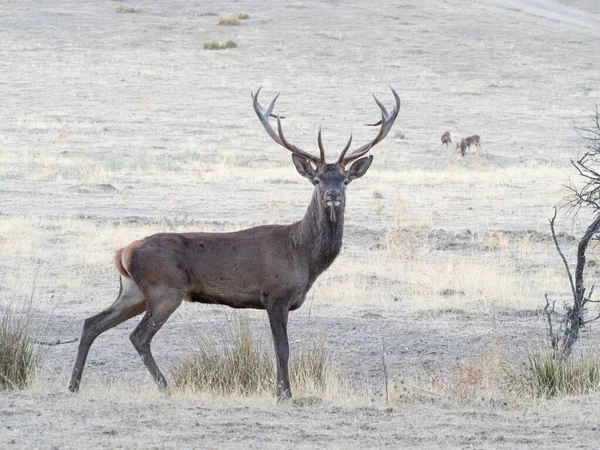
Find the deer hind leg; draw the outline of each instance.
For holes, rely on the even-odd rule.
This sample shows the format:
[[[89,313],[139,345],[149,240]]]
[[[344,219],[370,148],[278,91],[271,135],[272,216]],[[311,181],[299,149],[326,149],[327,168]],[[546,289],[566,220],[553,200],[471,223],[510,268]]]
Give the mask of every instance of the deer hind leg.
[[[145,309],[145,305],[144,296],[135,283],[129,278],[121,277],[120,284],[120,291],[118,296],[114,303],[107,309],[85,320],[76,360],[73,370],[72,376],[68,387],[71,392],[78,391],[83,371],[89,350],[92,344],[97,337],[104,332],[137,315],[141,314]]]
[[[147,368],[160,388],[167,389],[167,383],[165,378],[158,367],[151,352],[150,344],[154,336],[174,311],[179,307],[183,300],[181,292],[177,290],[173,290],[169,292],[165,292],[148,299],[147,311],[141,321],[130,336],[130,340],[138,352]]]

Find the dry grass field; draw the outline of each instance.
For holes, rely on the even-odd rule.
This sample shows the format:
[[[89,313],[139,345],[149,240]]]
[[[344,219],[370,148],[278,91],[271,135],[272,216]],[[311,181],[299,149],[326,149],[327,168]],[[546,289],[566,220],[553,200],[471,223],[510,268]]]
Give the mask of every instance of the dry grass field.
[[[277,110],[285,115],[286,137],[313,152],[320,123],[330,159],[340,151],[351,131],[358,146],[373,138],[374,130],[363,125],[380,117],[371,92],[390,106],[392,85],[402,97],[402,110],[388,138],[372,151],[374,163],[366,176],[349,186],[343,254],[318,280],[303,307],[289,316],[292,353],[306,340],[321,338],[344,386],[325,390],[316,402],[276,403],[272,396],[215,395],[180,391],[165,396],[156,388],[128,338],[138,318],[103,334],[92,347],[79,395],[70,394],[66,388],[78,344],[47,347],[34,385],[25,390],[0,392],[0,448],[599,448],[600,395],[547,399],[534,397],[519,385],[529,353],[543,346],[546,326],[542,312],[545,292],[560,304],[569,298],[569,285],[552,244],[547,219],[567,192],[563,186],[575,174],[569,163],[582,145],[573,126],[584,125],[600,99],[600,8],[595,1],[516,0],[371,2],[330,0],[260,2],[22,1],[0,5],[0,306],[29,304],[40,340],[78,338],[84,319],[110,305],[118,292],[118,276],[113,264],[113,250],[157,231],[228,231],[266,223],[290,223],[302,218],[311,196],[311,185],[297,174],[288,152],[270,141],[253,112],[249,91],[262,86],[265,99],[281,91]],[[218,339],[232,322],[232,309],[185,303],[152,341],[159,366],[171,369],[194,352],[198,339]],[[574,239],[586,224],[559,213],[560,240],[571,258]],[[481,150],[470,149],[466,157],[439,142],[446,129],[454,140],[474,134],[481,135]],[[270,346],[267,314],[252,310],[248,315],[255,334]],[[594,353],[600,344],[598,329],[588,327],[576,349]],[[591,282],[600,275],[597,265],[588,274]],[[600,248],[592,248],[590,259],[600,260]],[[313,394],[295,391],[299,400]]]

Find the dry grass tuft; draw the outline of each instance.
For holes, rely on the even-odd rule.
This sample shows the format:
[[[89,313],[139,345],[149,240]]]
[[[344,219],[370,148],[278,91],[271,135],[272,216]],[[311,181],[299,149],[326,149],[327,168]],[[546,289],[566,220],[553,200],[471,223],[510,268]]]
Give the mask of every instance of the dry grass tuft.
[[[587,395],[600,393],[600,358],[596,355],[587,355],[562,361],[553,358],[551,352],[545,351],[529,354],[526,360],[508,361],[497,344],[492,344],[477,357],[471,360],[458,361],[447,368],[439,368],[436,360],[426,360],[422,362],[422,371],[417,376],[406,378],[395,378],[391,380],[390,399],[401,402],[417,402],[438,400],[468,404],[500,405],[519,404],[524,400],[529,403],[536,398],[547,398]]]
[[[27,388],[33,381],[42,355],[41,348],[35,342],[33,338],[33,331],[29,311],[16,312],[9,307],[0,308],[0,390],[14,390]]]
[[[272,395],[276,384],[275,367],[272,345],[257,339],[253,336],[248,315],[244,313],[235,314],[228,331],[222,337],[221,346],[205,339],[200,340],[197,354],[175,367],[173,371],[175,385],[183,391],[232,396],[251,396]],[[338,377],[326,355],[324,338],[305,342],[290,360],[290,380],[293,391],[301,394],[321,396],[334,394],[348,387]]]
[[[385,248],[389,251],[389,256],[393,259],[410,259],[416,256],[418,250],[422,247],[422,243],[418,241],[417,237],[412,233],[404,229],[394,228],[389,228],[386,233],[385,238]]]
[[[246,13],[237,12],[233,15],[239,20],[245,20],[249,19],[249,15]]]
[[[237,44],[235,41],[229,40],[221,44],[217,41],[213,41],[205,43],[203,47],[206,50],[222,50],[226,49],[237,48]]]
[[[130,7],[124,4],[119,4],[116,9],[117,14],[118,13],[137,13],[142,12],[142,8],[138,8]]]
[[[478,356],[472,360],[457,361],[448,368],[444,369],[440,368],[436,360],[428,360],[422,361],[422,372],[416,376],[408,379],[394,378],[390,384],[390,399],[401,402],[421,402],[425,400],[441,400],[469,404],[485,403],[484,404],[506,403],[509,393],[508,385],[509,373],[501,358],[500,347],[496,344],[492,344]]]
[[[218,20],[218,25],[225,26],[237,26],[241,24],[237,15],[233,14],[234,15],[219,17]]]
[[[526,377],[530,389],[534,396],[547,398],[583,395],[600,392],[600,359],[595,355],[588,355],[577,357],[571,357],[563,361],[553,358],[551,353],[547,351],[539,353],[531,353],[528,357],[528,373]]]
[[[254,339],[250,326],[248,316],[244,314],[235,315],[232,323],[228,331],[223,337],[221,349],[211,341],[204,339],[200,340],[197,354],[175,368],[174,375],[175,385],[181,388],[195,392],[208,392],[221,395],[235,394],[243,395],[261,394],[273,389],[274,369],[273,361],[266,348]]]

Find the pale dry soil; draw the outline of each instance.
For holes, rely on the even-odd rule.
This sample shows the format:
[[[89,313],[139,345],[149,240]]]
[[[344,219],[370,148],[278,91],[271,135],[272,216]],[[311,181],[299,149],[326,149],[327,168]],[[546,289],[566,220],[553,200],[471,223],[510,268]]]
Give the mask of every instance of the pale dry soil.
[[[133,240],[157,231],[232,230],[263,223],[288,223],[300,219],[311,195],[310,185],[296,174],[287,152],[269,140],[253,113],[249,92],[263,85],[263,104],[280,91],[279,107],[288,139],[307,150],[315,150],[317,128],[321,122],[329,159],[340,149],[352,130],[357,146],[372,138],[374,131],[364,126],[379,115],[370,92],[391,106],[390,85],[402,96],[402,111],[388,139],[371,151],[376,158],[367,176],[349,186],[344,251],[332,268],[317,281],[305,305],[289,320],[292,352],[306,339],[325,337],[329,356],[357,395],[324,397],[318,405],[276,404],[273,398],[227,398],[183,393],[159,394],[128,340],[136,319],[102,335],[92,348],[79,396],[65,392],[77,344],[48,347],[37,381],[28,391],[0,393],[0,448],[368,448],[597,448],[600,444],[600,399],[593,395],[545,402],[489,386],[463,398],[431,384],[431,366],[443,377],[457,364],[473,364],[492,352],[498,355],[489,369],[521,368],[527,352],[542,345],[545,329],[541,309],[546,291],[560,306],[570,292],[549,235],[547,219],[567,191],[562,187],[574,173],[569,164],[582,145],[572,127],[585,124],[600,96],[600,9],[595,1],[464,1],[346,2],[339,1],[231,2],[127,2],[137,13],[117,13],[118,1],[94,2],[63,1],[0,3],[0,305],[20,305],[29,297],[40,336],[46,340],[78,337],[84,319],[109,305],[119,289],[111,252]],[[231,321],[231,310],[185,303],[153,341],[154,356],[166,372],[196,349],[198,336],[219,338]],[[438,139],[448,129],[454,140],[477,133],[483,148],[462,159],[456,150],[443,148]],[[560,239],[570,259],[584,223],[558,214]],[[417,383],[417,396],[391,395],[388,406],[384,400],[383,347],[389,380]],[[257,337],[269,342],[268,322],[263,312],[249,314]],[[237,12],[250,14],[239,26],[217,26],[217,16]],[[579,350],[597,350],[600,339],[594,327],[584,333]],[[205,52],[204,42],[236,40],[238,49]],[[600,275],[595,265],[587,273],[591,282]],[[600,258],[595,247],[589,259]]]

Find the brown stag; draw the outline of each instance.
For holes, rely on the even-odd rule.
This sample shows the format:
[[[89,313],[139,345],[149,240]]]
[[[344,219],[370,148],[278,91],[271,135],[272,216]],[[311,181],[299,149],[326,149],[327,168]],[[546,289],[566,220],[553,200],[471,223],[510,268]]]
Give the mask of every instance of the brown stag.
[[[134,242],[116,252],[115,263],[120,275],[120,292],[114,303],[107,309],[85,320],[77,356],[69,385],[71,391],[78,390],[90,346],[100,334],[131,318],[145,312],[141,321],[129,337],[158,386],[165,389],[168,385],[153,357],[150,347],[152,338],[183,301],[226,305],[235,308],[250,308],[267,310],[276,356],[278,399],[291,398],[288,370],[289,349],[287,331],[288,313],[302,305],[309,290],[319,275],[331,265],[341,250],[346,201],[345,188],[350,182],[363,176],[371,164],[373,156],[363,157],[388,134],[399,112],[401,98],[392,90],[396,103],[390,113],[375,96],[382,115],[379,132],[372,141],[349,153],[352,135],[335,162],[326,164],[320,129],[318,135],[319,157],[304,151],[285,139],[278,116],[276,131],[267,119],[272,115],[277,95],[265,110],[258,102],[259,90],[252,96],[254,109],[266,131],[274,141],[291,152],[293,162],[300,175],[308,179],[314,186],[312,198],[303,219],[290,225],[265,225],[228,233],[160,233]]]
[[[451,138],[449,131],[447,131],[442,135],[441,140],[442,144],[447,146],[452,143]]]
[[[466,154],[466,150],[469,149],[472,144],[476,145],[479,148],[481,148],[480,143],[480,138],[478,135],[474,135],[463,139],[458,143],[456,145],[457,150],[458,149],[460,148],[461,155],[464,157]]]

